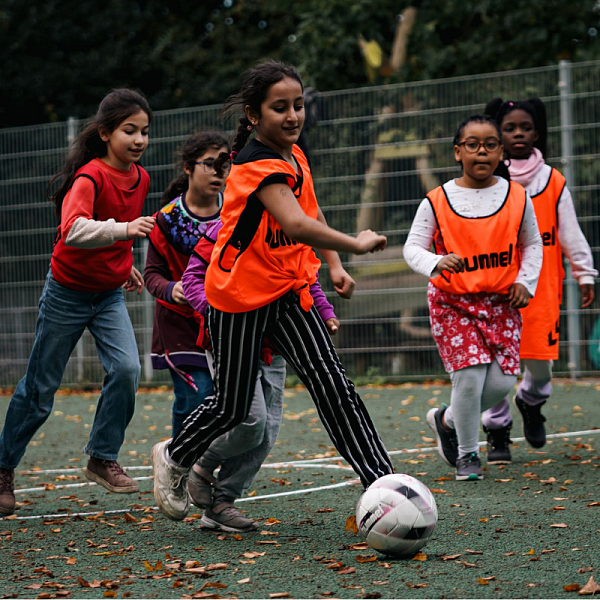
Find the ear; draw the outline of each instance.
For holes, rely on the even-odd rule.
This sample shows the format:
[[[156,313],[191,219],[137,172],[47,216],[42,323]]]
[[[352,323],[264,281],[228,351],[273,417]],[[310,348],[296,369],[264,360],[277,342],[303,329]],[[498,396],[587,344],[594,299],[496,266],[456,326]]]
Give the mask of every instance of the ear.
[[[533,137],[534,144],[539,138],[539,134],[537,130],[536,130],[534,134],[534,139]]]
[[[190,169],[187,164],[184,164],[183,166],[183,170],[186,175],[191,176],[192,176],[193,172],[194,171]]]
[[[106,129],[102,128],[99,128],[98,131],[100,137],[102,141],[106,143],[107,142],[109,141],[109,134]]]
[[[245,105],[244,110],[246,116],[249,120],[254,127],[259,121],[259,115],[253,108],[248,105]]]
[[[459,163],[461,162],[461,150],[460,146],[455,145],[454,148],[454,157],[456,162]]]

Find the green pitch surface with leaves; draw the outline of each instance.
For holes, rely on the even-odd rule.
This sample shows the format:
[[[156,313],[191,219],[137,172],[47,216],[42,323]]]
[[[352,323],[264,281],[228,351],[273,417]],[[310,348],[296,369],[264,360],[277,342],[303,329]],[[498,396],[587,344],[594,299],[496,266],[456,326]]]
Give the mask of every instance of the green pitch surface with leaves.
[[[514,411],[512,465],[486,467],[483,482],[455,482],[453,471],[438,457],[425,417],[430,408],[450,401],[448,384],[360,388],[360,392],[390,452],[397,471],[416,476],[434,492],[440,520],[432,540],[412,559],[393,559],[373,552],[352,529],[353,510],[361,488],[347,464],[336,455],[305,389],[286,390],[283,426],[276,447],[238,508],[261,522],[257,532],[238,534],[215,533],[200,527],[200,510],[193,508],[185,522],[170,522],[154,508],[150,455],[153,444],[169,436],[172,392],[157,389],[141,394],[119,461],[140,484],[140,494],[114,494],[86,480],[82,472],[87,457],[82,454],[99,394],[57,396],[52,416],[31,443],[16,475],[18,513],[0,521],[0,596],[7,598],[446,598],[574,598],[595,588],[600,580],[600,410],[600,384],[588,381],[577,384],[556,381],[553,395],[545,408],[549,443],[539,451],[523,442],[520,416]],[[4,416],[10,397],[0,397],[0,417]]]

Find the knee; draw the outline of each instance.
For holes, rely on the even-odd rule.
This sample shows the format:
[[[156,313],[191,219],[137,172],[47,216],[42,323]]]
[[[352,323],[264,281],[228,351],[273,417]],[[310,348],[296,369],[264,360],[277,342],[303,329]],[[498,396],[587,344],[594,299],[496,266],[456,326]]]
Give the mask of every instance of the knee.
[[[130,385],[137,388],[141,372],[141,366],[138,359],[129,358],[115,362],[112,368],[113,376],[123,385]]]

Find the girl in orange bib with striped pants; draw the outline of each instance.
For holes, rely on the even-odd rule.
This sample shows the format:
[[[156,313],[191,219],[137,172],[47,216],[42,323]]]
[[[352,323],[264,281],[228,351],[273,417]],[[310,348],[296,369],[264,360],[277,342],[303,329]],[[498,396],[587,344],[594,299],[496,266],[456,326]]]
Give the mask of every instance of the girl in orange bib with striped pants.
[[[360,254],[385,248],[386,238],[367,229],[355,238],[328,227],[316,201],[310,168],[303,152],[296,144],[304,122],[303,85],[295,68],[271,60],[248,71],[239,93],[225,107],[245,110],[232,147],[233,162],[227,184],[221,216],[222,224],[206,275],[205,290],[209,305],[208,322],[213,347],[215,374],[213,380],[214,394],[187,418],[175,439],[157,444],[152,451],[156,502],[168,519],[182,520],[190,509],[186,483],[190,469],[214,439],[244,420],[250,407],[263,340],[267,339],[295,370],[311,394],[324,425],[336,447],[357,472],[365,486],[393,470],[390,458],[354,386],[347,378],[325,326],[314,307],[309,288],[315,281],[320,263],[312,247],[318,248],[329,264],[331,278],[339,294],[346,295],[352,280],[342,267],[337,250]],[[215,168],[231,158],[225,154],[215,161]],[[257,137],[245,145],[253,130]]]
[[[543,264],[536,294],[529,306],[522,310],[523,328],[520,356],[524,369],[524,375],[515,397],[515,403],[523,418],[523,429],[526,440],[535,448],[543,447],[546,440],[544,417],[540,411],[551,393],[552,364],[558,357],[560,307],[564,274],[563,263],[563,251],[571,264],[573,275],[579,282],[582,295],[581,308],[589,307],[594,299],[594,279],[599,273],[594,267],[591,249],[579,226],[572,198],[563,175],[545,163],[547,129],[545,105],[536,97],[528,100],[503,102],[501,98],[496,98],[486,105],[486,112],[495,118],[500,128],[510,179],[523,185],[532,198],[543,243]],[[512,422],[507,396],[497,405],[483,414],[482,419],[488,438],[488,461],[499,464],[511,462],[509,443]]]
[[[476,480],[482,478],[478,447],[480,412],[494,405],[514,386],[519,370],[519,346],[521,327],[519,308],[526,306],[535,291],[541,265],[541,241],[531,201],[522,186],[493,175],[502,155],[499,131],[491,117],[476,115],[465,120],[459,127],[454,140],[455,160],[462,165],[463,175],[431,191],[419,207],[404,248],[404,256],[411,269],[430,277],[428,300],[432,332],[445,367],[452,381],[451,406],[429,410],[428,423],[436,435],[440,454],[447,463],[456,467],[456,480]],[[434,243],[435,253],[429,252]]]

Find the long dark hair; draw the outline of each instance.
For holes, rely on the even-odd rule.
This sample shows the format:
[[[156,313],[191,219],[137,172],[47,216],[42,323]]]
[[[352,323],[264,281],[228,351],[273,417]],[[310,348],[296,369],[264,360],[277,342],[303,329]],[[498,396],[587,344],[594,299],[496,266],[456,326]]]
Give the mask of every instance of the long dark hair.
[[[303,88],[302,80],[297,70],[291,65],[273,60],[269,60],[254,67],[246,72],[240,90],[229,98],[223,108],[223,114],[229,116],[240,110],[244,110],[244,106],[249,106],[260,115],[260,108],[271,86],[287,77],[297,80]],[[239,124],[232,145],[232,152],[236,154],[244,148],[252,132],[252,126],[250,121],[245,115],[239,119]],[[215,168],[218,172],[223,164],[230,159],[229,154],[222,153],[215,162]]]
[[[466,126],[471,123],[489,123],[495,128],[498,134],[498,137],[501,141],[501,134],[499,124],[493,117],[488,114],[476,114],[468,117],[463,121],[461,122],[456,131],[453,141],[453,145],[458,145],[462,136],[463,131]],[[502,159],[500,160],[497,167],[494,172],[494,175],[498,175],[510,181],[510,176],[508,170]]]
[[[500,127],[505,117],[511,112],[518,109],[527,112],[532,118],[536,132],[538,133],[538,138],[533,144],[545,157],[547,148],[547,122],[546,109],[544,104],[538,97],[533,97],[526,100],[508,101],[504,101],[499,96],[490,101],[486,106],[484,112],[494,118]]]
[[[128,89],[114,89],[102,101],[95,116],[88,120],[84,127],[70,147],[66,160],[61,170],[50,180],[46,192],[48,198],[54,203],[57,216],[60,220],[63,201],[72,184],[76,172],[83,166],[95,158],[101,158],[107,155],[106,143],[100,138],[100,130],[111,133],[125,120],[130,116],[140,111],[144,112],[148,115],[149,123],[152,119],[152,111],[145,97],[139,92]],[[58,189],[52,193],[52,187],[58,183]]]
[[[189,186],[189,175],[183,170],[186,166],[192,174],[196,166],[196,160],[211,148],[218,149],[225,147],[227,148],[227,155],[230,151],[229,143],[222,133],[214,132],[196,132],[187,139],[181,150],[177,168],[181,171],[180,175],[171,181],[163,194],[162,199],[163,204],[166,204],[179,196],[188,190]]]

